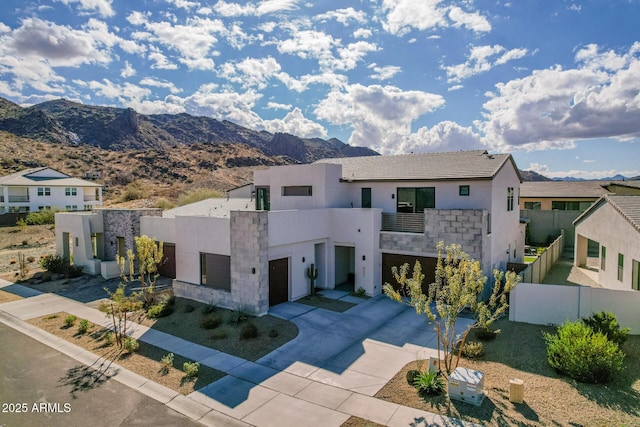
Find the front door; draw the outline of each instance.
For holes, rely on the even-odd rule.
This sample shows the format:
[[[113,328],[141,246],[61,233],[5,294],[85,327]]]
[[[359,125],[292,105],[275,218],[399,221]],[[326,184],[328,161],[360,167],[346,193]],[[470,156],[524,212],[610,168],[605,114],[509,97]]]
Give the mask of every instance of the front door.
[[[288,292],[289,287],[288,278],[289,275],[288,258],[283,258],[269,261],[269,305],[272,306],[288,301],[289,297]]]

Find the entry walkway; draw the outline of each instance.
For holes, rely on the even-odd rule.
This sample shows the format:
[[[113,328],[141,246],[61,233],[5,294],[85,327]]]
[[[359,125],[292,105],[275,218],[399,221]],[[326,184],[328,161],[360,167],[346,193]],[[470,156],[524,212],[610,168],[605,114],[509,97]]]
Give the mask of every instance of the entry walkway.
[[[469,426],[473,424],[377,399],[373,397],[406,363],[433,354],[434,350],[424,345],[435,345],[435,334],[412,309],[381,296],[367,300],[344,313],[336,313],[291,302],[272,307],[271,314],[291,320],[299,327],[299,336],[255,363],[134,323],[130,330],[135,338],[226,373],[225,377],[187,396],[182,395],[129,371],[29,324],[25,320],[61,311],[65,311],[105,327],[111,326],[103,313],[84,304],[57,295],[40,293],[29,288],[0,281],[0,289],[26,297],[22,300],[0,304],[0,321],[92,367],[105,370],[105,374],[165,404],[169,407],[205,425],[305,426],[339,426],[353,415],[388,426],[426,425],[433,426]]]

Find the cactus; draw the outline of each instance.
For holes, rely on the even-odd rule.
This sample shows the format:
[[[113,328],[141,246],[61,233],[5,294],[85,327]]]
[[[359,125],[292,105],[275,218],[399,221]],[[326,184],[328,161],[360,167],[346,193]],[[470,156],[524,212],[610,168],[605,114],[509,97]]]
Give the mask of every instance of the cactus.
[[[315,281],[318,277],[318,270],[313,263],[312,263],[310,267],[306,269],[306,274],[307,276],[310,280],[311,293],[310,293],[313,297],[315,294]]]

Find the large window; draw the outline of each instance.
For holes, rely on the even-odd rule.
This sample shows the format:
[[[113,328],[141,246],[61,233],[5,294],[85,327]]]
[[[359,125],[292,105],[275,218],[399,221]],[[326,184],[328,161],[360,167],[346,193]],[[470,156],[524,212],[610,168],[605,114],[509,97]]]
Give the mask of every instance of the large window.
[[[371,188],[362,188],[361,191],[361,207],[364,208],[371,208],[372,206],[372,197]]]
[[[512,187],[508,187],[507,190],[507,211],[513,211],[514,205],[514,188]]]
[[[606,248],[605,246],[601,246],[601,253],[600,266],[600,270],[605,271],[606,263]]]
[[[533,210],[541,210],[541,202],[524,202],[524,209]]]
[[[640,290],[640,262],[634,259],[632,265],[632,289],[636,290]]]
[[[312,186],[283,186],[282,189],[282,196],[312,196]]]
[[[256,187],[256,210],[266,210],[266,211],[270,210],[270,194],[269,187]]]
[[[623,279],[624,258],[624,255],[619,253],[618,256],[618,272],[617,277],[618,281],[622,281]]]
[[[231,292],[230,267],[230,256],[216,254],[202,253],[200,255],[201,285],[224,291]]]
[[[417,213],[424,212],[424,209],[435,208],[435,187],[420,187],[418,188],[397,188],[397,212],[410,213]]]

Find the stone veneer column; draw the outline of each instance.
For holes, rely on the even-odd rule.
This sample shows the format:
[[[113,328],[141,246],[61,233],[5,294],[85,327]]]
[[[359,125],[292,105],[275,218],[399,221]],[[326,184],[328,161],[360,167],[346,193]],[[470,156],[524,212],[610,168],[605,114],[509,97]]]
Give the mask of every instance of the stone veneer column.
[[[232,297],[237,306],[259,315],[267,314],[269,307],[269,277],[268,242],[268,211],[233,211],[230,218],[231,254],[231,287]]]
[[[126,249],[131,249],[135,251],[135,247],[134,236],[140,236],[140,216],[162,216],[162,209],[102,209],[96,210],[102,215],[104,235],[104,261],[114,261],[117,253],[117,237],[124,237]]]

